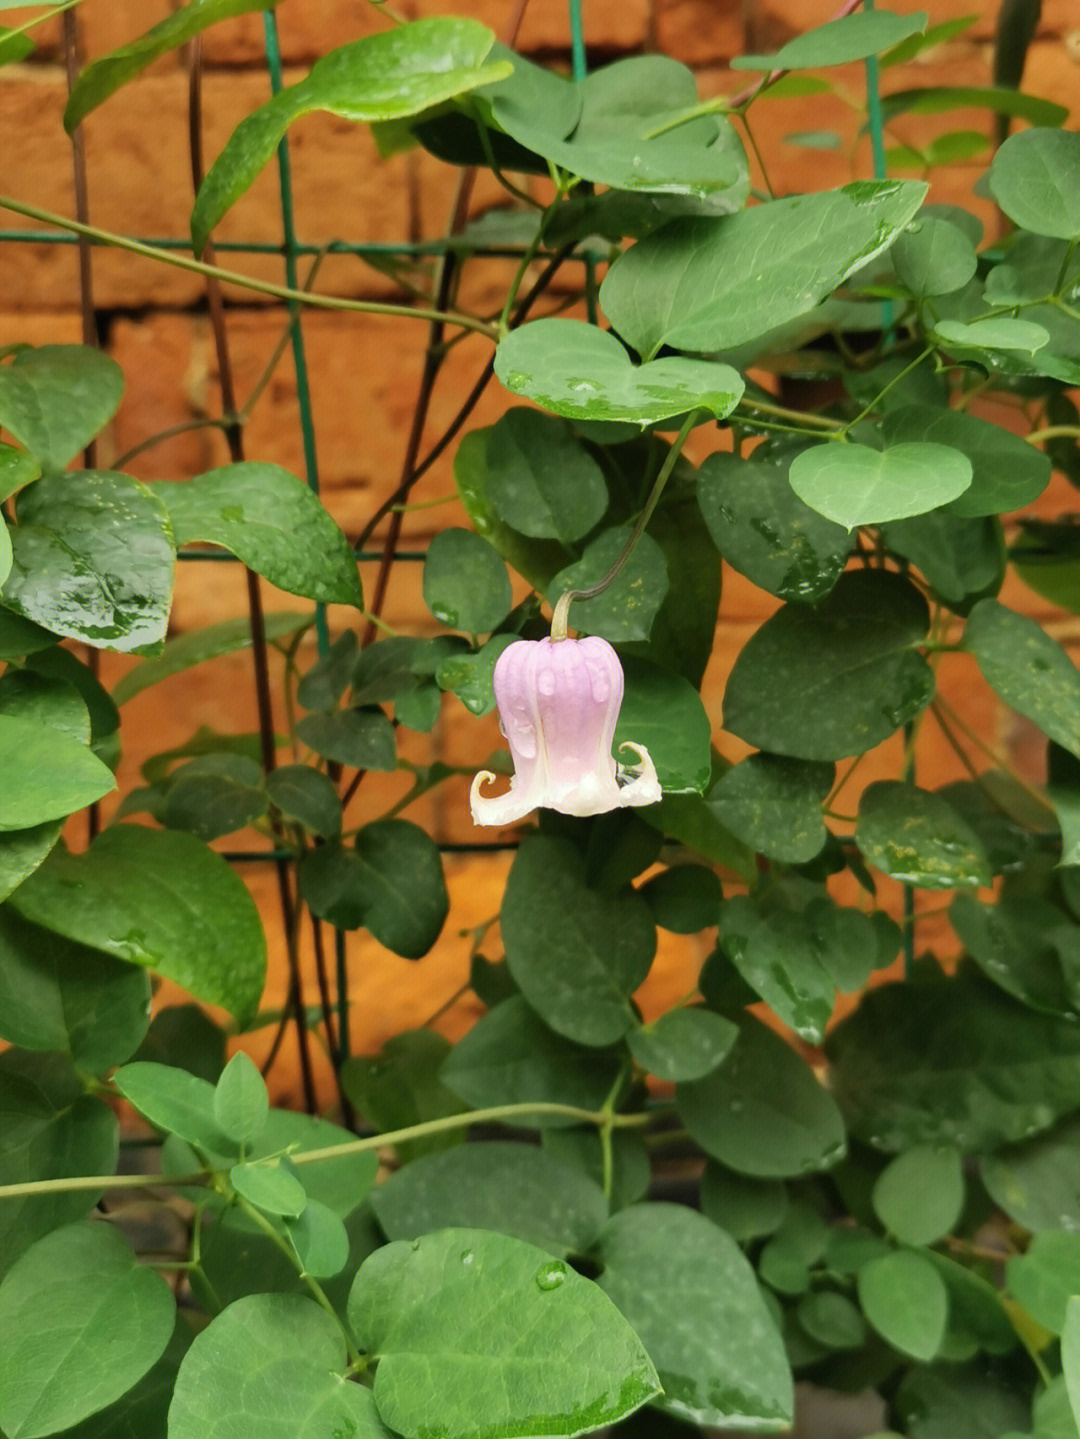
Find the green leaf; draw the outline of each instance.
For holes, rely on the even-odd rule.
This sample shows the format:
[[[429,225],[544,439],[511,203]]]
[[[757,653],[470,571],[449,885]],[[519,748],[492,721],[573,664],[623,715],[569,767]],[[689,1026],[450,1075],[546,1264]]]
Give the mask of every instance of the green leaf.
[[[234,1156],[238,1151],[238,1145],[219,1125],[216,1114],[215,1085],[175,1066],[136,1060],[117,1069],[112,1081],[122,1094],[146,1120],[162,1131],[174,1135],[200,1150],[227,1157]]]
[[[707,1160],[701,1182],[700,1199],[702,1212],[715,1224],[740,1242],[771,1234],[781,1224],[788,1206],[787,1190],[781,1181],[755,1179],[729,1171],[714,1161]]]
[[[566,421],[525,408],[511,408],[487,433],[485,495],[501,519],[519,533],[530,537],[557,539],[568,545],[584,537],[602,518],[608,506],[608,492],[602,469]]]
[[[1018,351],[1031,355],[1049,345],[1050,333],[1046,328],[1034,322],[1007,317],[988,317],[966,322],[948,319],[936,321],[933,334],[949,350],[997,351]]]
[[[65,1429],[112,1403],[133,1386],[161,1356],[173,1332],[176,1309],[172,1292],[161,1277],[139,1262],[121,1233],[107,1224],[79,1224],[58,1230],[39,1241],[13,1265],[0,1286],[0,1325],[6,1337],[0,1356],[0,1422],[11,1439],[36,1439]]]
[[[280,466],[243,461],[178,482],[159,482],[149,487],[167,508],[178,547],[202,541],[223,547],[279,589],[323,603],[339,603],[363,608],[363,594],[356,562],[346,538],[310,487]]]
[[[246,648],[252,644],[250,620],[246,617],[228,620],[169,639],[158,654],[142,661],[124,674],[112,689],[112,697],[117,705],[122,705],[147,688],[203,662]],[[307,628],[314,622],[310,615],[292,612],[273,612],[264,616],[266,639],[274,640]]]
[[[298,1166],[309,1200],[325,1204],[342,1218],[348,1217],[365,1198],[374,1184],[378,1167],[378,1157],[373,1151],[361,1152],[321,1159]],[[353,1133],[327,1121],[295,1111],[271,1108],[266,1126],[247,1156],[250,1161],[270,1157],[286,1151],[294,1158],[312,1150],[322,1150],[351,1145],[356,1137]]]
[[[1000,521],[994,516],[967,519],[955,513],[937,511],[911,519],[895,521],[881,528],[883,537],[890,550],[908,560],[920,571],[937,596],[952,608],[964,613],[976,599],[998,592],[1004,579],[1006,556]]]
[[[206,1002],[219,1004],[240,1018],[254,1012],[263,988],[266,962],[266,942],[258,912],[245,886],[224,861],[191,835],[123,824],[106,829],[82,855],[57,849],[19,888],[10,901],[25,918],[74,941],[167,976]]]
[[[887,125],[901,114],[933,114],[984,107],[993,113],[1024,119],[1037,126],[1059,126],[1067,120],[1069,112],[1066,107],[1036,96],[1026,94],[1012,87],[935,86],[907,89],[882,97],[882,120]]]
[[[0,677],[0,717],[11,716],[87,746],[91,738],[91,726],[88,710],[78,690],[66,680],[40,674],[24,669],[8,668]]]
[[[205,755],[179,767],[149,793],[145,806],[159,823],[170,829],[183,830],[206,842],[252,825],[266,813],[269,801],[262,782],[263,774],[260,764],[246,755],[225,752]],[[120,812],[124,815],[133,812],[136,791],[125,800]]]
[[[6,899],[43,861],[58,841],[64,822],[64,818],[23,829],[0,832],[0,900]]]
[[[278,1159],[263,1163],[241,1163],[233,1166],[229,1172],[230,1183],[237,1194],[265,1213],[295,1219],[303,1213],[307,1203],[307,1194],[299,1178]]]
[[[42,651],[56,644],[59,637],[2,607],[4,602],[0,598],[0,659],[7,661]]]
[[[924,598],[902,577],[879,570],[846,573],[816,609],[789,603],[757,630],[738,656],[724,692],[724,728],[758,748],[809,760],[833,760],[874,747],[925,707],[933,694],[933,675],[915,648],[926,635],[930,615]]]
[[[886,780],[870,784],[860,798],[855,840],[865,860],[893,879],[922,889],[989,886],[992,876],[988,858],[979,836],[942,796],[904,783]]]
[[[723,896],[720,881],[711,869],[695,863],[679,863],[654,876],[639,891],[648,904],[659,927],[678,934],[693,934],[716,924]]]
[[[829,764],[803,761],[759,752],[726,770],[709,793],[709,800],[730,831],[755,850],[783,863],[798,864],[811,860],[822,850],[828,833],[822,815],[822,807],[834,783],[835,767]]]
[[[116,787],[112,772],[85,743],[35,719],[0,712],[0,768],[5,776],[0,805],[0,831],[40,830],[46,821],[62,818],[102,797]]]
[[[330,1208],[315,1201],[308,1201],[297,1218],[286,1223],[286,1235],[306,1275],[321,1279],[335,1277],[347,1266],[350,1252],[350,1236],[343,1220]]]
[[[668,356],[636,366],[613,334],[576,320],[547,318],[513,329],[497,346],[495,373],[510,392],[530,399],[552,412],[575,420],[632,421],[642,426],[672,421],[692,411],[703,411],[719,420],[733,411],[743,392],[744,382],[734,369],[716,362]]]
[[[0,1185],[114,1173],[118,1154],[118,1126],[112,1111],[99,1099],[86,1095],[67,1058],[59,1054],[30,1055],[11,1049],[0,1056],[0,1110],[5,1118],[0,1130]],[[87,1190],[6,1198],[0,1206],[0,1273],[38,1238],[89,1213],[101,1196],[101,1191]]]
[[[1080,1231],[1080,1120],[1073,1118],[1065,1121],[1050,1133],[985,1155],[980,1161],[980,1173],[983,1184],[993,1201],[1020,1226],[1033,1233],[1049,1230]]]
[[[738,1034],[737,1026],[713,1011],[699,1007],[671,1009],[650,1023],[628,1032],[627,1043],[635,1062],[648,1072],[665,1081],[691,1081],[701,1078],[716,1068],[726,1057]]]
[[[555,1255],[586,1252],[597,1238],[607,1218],[607,1205],[602,1189],[582,1172],[568,1167],[540,1148],[520,1143],[497,1141],[467,1144],[413,1161],[374,1190],[371,1205],[389,1240],[410,1240],[444,1227],[490,1230],[515,1237]]]
[[[1080,1429],[1080,1304],[1073,1296],[1067,1304],[1066,1321],[1062,1338],[1062,1362],[1066,1388],[1073,1419]]]
[[[70,134],[89,113],[158,58],[190,41],[216,22],[254,11],[272,9],[278,0],[190,0],[187,4],[134,40],[85,66],[79,74],[71,90],[64,114],[64,126]]]
[[[790,465],[790,482],[794,491],[807,505],[850,530],[865,524],[874,524],[923,513],[955,500],[972,482],[972,466],[964,454],[942,445],[914,442],[895,445],[880,451],[866,445],[833,443],[813,446],[797,455]]]
[[[914,1246],[931,1245],[950,1232],[960,1217],[965,1197],[964,1179],[959,1151],[949,1144],[927,1144],[913,1147],[892,1160],[876,1180],[872,1195],[874,1210],[886,1230],[902,1243]]]
[[[699,471],[698,500],[714,544],[728,563],[755,584],[782,599],[815,603],[831,590],[845,566],[852,542],[849,532],[804,503],[789,485],[788,474],[795,451],[770,448],[766,455],[756,451],[753,460],[718,452],[707,457]]]
[[[1080,1039],[1075,1022],[1024,1007],[976,972],[965,968],[953,979],[936,977],[900,986],[885,986],[864,996],[858,1009],[832,1031],[825,1047],[831,1062],[831,1085],[853,1135],[883,1150],[898,1151],[919,1143],[950,1142],[966,1153],[983,1153],[1037,1134],[1080,1105]]]
[[[821,1291],[806,1296],[798,1305],[797,1316],[799,1325],[813,1340],[829,1349],[861,1349],[866,1341],[867,1329],[858,1308],[842,1295],[833,1291]]]
[[[600,1109],[617,1079],[620,1064],[615,1053],[580,1046],[549,1029],[521,996],[515,995],[494,1006],[453,1048],[441,1069],[442,1082],[475,1109],[503,1104],[558,1103],[595,1111]],[[517,1121],[530,1127],[559,1127],[573,1122],[557,1116],[539,1115]]]
[[[561,1261],[522,1241],[483,1231],[450,1228],[410,1243],[396,1241],[377,1251],[362,1265],[349,1299],[349,1320],[362,1346],[380,1355],[374,1386],[375,1401],[384,1422],[407,1439],[419,1439],[428,1432],[434,1407],[445,1439],[505,1439],[522,1434],[575,1435],[621,1418],[660,1392],[655,1370],[636,1335],[604,1293]]]
[[[474,532],[458,528],[450,528],[435,535],[427,550],[423,568],[423,595],[425,604],[440,624],[472,634],[491,633],[506,616],[513,603],[512,589],[505,565],[491,545]]]
[[[903,16],[885,11],[865,11],[828,22],[797,36],[772,55],[753,55],[737,57],[731,63],[734,69],[765,71],[824,67],[845,64],[879,54],[924,31],[928,17],[924,11]]]
[[[397,767],[397,748],[392,724],[381,709],[367,708],[312,714],[301,719],[296,727],[297,737],[317,754],[334,762],[365,770],[391,771]]]
[[[787,1428],[792,1421],[793,1387],[782,1339],[764,1302],[751,1266],[734,1241],[702,1216],[679,1204],[644,1204],[622,1211],[608,1223],[597,1249],[604,1268],[599,1283],[633,1325],[655,1364],[664,1392],[654,1401],[657,1407],[693,1424],[770,1431]]]
[[[928,215],[918,218],[894,243],[890,252],[900,282],[918,299],[947,294],[962,289],[975,275],[977,267],[975,247],[966,233],[956,225],[941,216]]]
[[[242,1145],[249,1145],[258,1139],[265,1127],[269,1106],[269,1099],[265,1083],[259,1070],[247,1054],[241,1051],[234,1055],[226,1066],[216,1084],[214,1096],[214,1117],[219,1126],[229,1138]]]
[[[199,1005],[189,1003],[171,1005],[158,1011],[151,1021],[146,1037],[135,1055],[135,1059],[170,1065],[186,1070],[215,1084],[226,1064],[226,1031],[211,1019]]]
[[[648,639],[654,619],[668,591],[668,569],[664,553],[648,533],[643,533],[616,579],[596,597],[574,602],[571,623],[583,633],[598,634],[614,643]],[[549,585],[548,598],[552,605],[568,589],[587,589],[597,584],[605,577],[625,548],[632,529],[626,525],[603,531],[587,545],[581,559],[559,572]]]
[[[516,634],[503,633],[492,636],[478,651],[452,655],[442,660],[435,673],[436,682],[441,690],[453,692],[472,714],[479,716],[489,713],[496,705],[493,687],[493,673],[495,665],[502,652],[519,638]]]
[[[779,906],[760,909],[748,896],[738,896],[725,903],[721,918],[720,938],[723,951],[746,981],[801,1038],[819,1045],[835,1004],[833,977],[824,965],[819,938],[807,925],[803,914]]]
[[[438,938],[448,911],[448,898],[438,848],[421,828],[405,820],[382,820],[363,827],[357,834],[355,853],[333,843],[308,852],[299,870],[301,891],[316,914],[343,928],[367,927],[378,941],[404,958],[417,959],[427,953]]]
[[[1006,1430],[1028,1429],[1031,1412],[1030,1385],[1020,1387],[1009,1371],[976,1359],[968,1364],[944,1363],[911,1366],[895,1392],[893,1411],[904,1434],[913,1439],[955,1439],[962,1433],[966,1439],[1001,1439]]]
[[[529,1003],[556,1032],[582,1044],[601,1046],[617,1041],[633,1024],[629,997],[647,975],[656,949],[656,931],[645,902],[631,889],[612,895],[589,889],[582,878],[580,853],[570,841],[547,836],[534,836],[524,840],[513,862],[503,898],[500,924],[510,972]]]
[[[37,457],[27,451],[18,449],[0,442],[0,500],[6,499],[19,489],[40,477],[41,465]]]
[[[369,1389],[344,1379],[348,1360],[341,1325],[306,1296],[278,1294],[257,1294],[237,1299],[197,1335],[181,1365],[169,1414],[169,1439],[204,1439],[215,1432],[242,1432],[251,1439],[271,1439],[287,1433],[291,1439],[323,1439],[329,1435],[348,1435],[352,1439],[389,1439]]]
[[[931,1262],[917,1251],[901,1251],[871,1261],[858,1272],[858,1292],[860,1303],[869,1322],[893,1347],[924,1363],[932,1359],[939,1350],[944,1336],[948,1310],[948,1295],[944,1282]]]
[[[1019,1302],[1030,1317],[1054,1335],[1061,1335],[1066,1322],[1066,1311],[1070,1296],[1080,1292],[1080,1234],[1050,1230],[1034,1236],[1025,1253],[1011,1257],[1005,1265],[1006,1286],[1011,1295]]]
[[[125,383],[119,364],[96,349],[80,345],[59,345],[21,349],[10,363],[0,365],[0,423],[50,472],[60,471],[99,432],[117,410]]]
[[[882,252],[901,233],[922,202],[927,188],[920,182],[864,181],[833,191],[778,200],[719,218],[677,219],[637,243],[613,263],[601,287],[601,305],[617,331],[642,355],[653,355],[662,344],[700,352],[731,349],[810,311],[849,275]]]
[[[166,1434],[168,1409],[180,1363],[191,1341],[191,1331],[186,1322],[178,1318],[173,1334],[162,1356],[133,1388],[108,1407],[69,1430],[65,1431],[66,1439],[161,1439]]]
[[[66,648],[55,646],[27,658],[26,667],[33,676],[42,676],[45,680],[74,687],[89,713],[91,729],[90,741],[96,753],[108,762],[114,762],[108,746],[114,741],[119,725],[119,713],[111,698],[90,667]]]
[[[708,784],[711,773],[710,730],[709,718],[697,690],[681,676],[664,670],[649,661],[627,656],[623,662],[625,685],[623,700],[616,725],[612,751],[620,759],[620,747],[625,740],[644,746],[653,760],[662,788],[672,797],[702,792]],[[642,818],[651,818],[654,806],[642,811]]]
[[[1054,1014],[1076,1017],[1080,1000],[1080,934],[1065,912],[1057,906],[1036,898],[1005,894],[995,905],[982,905],[971,895],[958,896],[949,910],[949,920],[968,953],[993,982],[1031,1007]]]
[[[26,1049],[67,1051],[79,1066],[98,1075],[129,1058],[142,1041],[148,1026],[150,991],[147,975],[107,956],[27,923],[9,906],[0,907],[0,1037]]]
[[[146,486],[123,474],[101,471],[80,471],[44,477],[20,493],[17,504],[18,524],[13,532],[14,565],[3,587],[3,603],[15,612],[63,636],[124,652],[157,650],[164,639],[172,596],[175,553],[167,510]]]
[[[465,1107],[444,1083],[440,1071],[452,1048],[447,1040],[429,1029],[423,1028],[393,1035],[375,1056],[352,1056],[341,1068],[341,1081],[345,1092],[356,1108],[379,1133],[408,1129],[435,1119],[461,1113]],[[461,1130],[450,1130],[399,1142],[394,1146],[402,1163],[409,1164],[418,1156],[460,1145],[465,1133],[464,1125]]]
[[[368,36],[334,50],[320,59],[305,79],[285,89],[241,122],[216,160],[199,191],[191,221],[194,251],[201,254],[215,225],[248,188],[271,157],[294,119],[320,109],[353,121],[376,122],[412,116],[442,102],[508,76],[513,66],[503,59],[484,64],[494,40],[491,31],[473,20],[431,17]]]
[[[1065,650],[1034,621],[1011,610],[992,599],[980,601],[972,611],[963,635],[963,647],[975,656],[984,678],[1001,699],[1039,727],[1047,736],[1074,755],[1080,757],[1080,675]]]
[[[739,1037],[724,1062],[706,1078],[677,1086],[676,1103],[680,1118],[704,1152],[737,1173],[759,1178],[782,1178],[828,1167],[844,1155],[844,1126],[837,1105],[806,1064],[778,1035],[748,1015],[741,1024]]]
[[[340,835],[342,823],[342,807],[333,782],[322,772],[304,764],[277,767],[266,779],[266,791],[271,802],[286,818],[299,823],[312,834],[329,839]]]
[[[1020,227],[1033,233],[1072,241],[1080,237],[1080,137],[1074,132],[1034,127],[1009,137],[996,153],[989,174],[989,188],[1004,212]]]
[[[1052,475],[1049,459],[1035,447],[1000,426],[960,411],[915,404],[889,413],[882,424],[886,442],[891,445],[924,440],[962,452],[972,464],[971,485],[947,506],[950,513],[970,517],[999,514],[1026,506],[1041,495]]]

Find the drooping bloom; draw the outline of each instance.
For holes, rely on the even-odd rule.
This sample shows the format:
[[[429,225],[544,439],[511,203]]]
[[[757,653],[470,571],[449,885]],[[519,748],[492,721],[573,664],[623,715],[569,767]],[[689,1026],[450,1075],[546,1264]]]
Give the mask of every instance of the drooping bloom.
[[[621,747],[637,754],[638,764],[628,767],[617,764],[612,752],[613,735],[623,696],[623,669],[614,650],[603,638],[515,641],[503,651],[495,665],[493,680],[501,727],[507,739],[516,770],[509,791],[496,797],[484,797],[480,789],[496,775],[483,770],[474,777],[470,793],[471,816],[477,825],[508,825],[541,806],[576,816],[594,815],[621,807],[653,804],[663,797],[653,763],[645,747],[626,741]]]

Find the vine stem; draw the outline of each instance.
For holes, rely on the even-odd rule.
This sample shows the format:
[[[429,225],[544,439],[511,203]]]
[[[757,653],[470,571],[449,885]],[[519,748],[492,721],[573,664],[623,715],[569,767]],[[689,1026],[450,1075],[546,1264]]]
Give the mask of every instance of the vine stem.
[[[1050,426],[1031,432],[1025,437],[1028,442],[1034,445],[1050,439],[1061,438],[1080,438],[1080,427],[1062,424]]]
[[[939,696],[932,701],[931,709],[943,729],[947,727],[941,722],[944,720],[955,726],[989,759],[1004,773],[1008,775],[1026,794],[1044,808],[1052,808],[1046,794],[1023,778],[1008,761],[994,751],[962,718],[944,699]]]
[[[496,327],[488,322],[454,311],[442,311],[421,307],[341,298],[310,293],[265,281],[176,253],[40,209],[5,195],[0,195],[0,208],[88,238],[100,244],[119,249],[228,284],[289,302],[337,311],[366,313],[449,324],[480,333],[495,342],[498,337]]]
[[[530,1117],[557,1117],[601,1127],[630,1128],[646,1125],[652,1116],[644,1113],[606,1113],[553,1102],[512,1104],[445,1116],[402,1129],[360,1138],[343,1144],[289,1154],[290,1163],[297,1166],[371,1151],[415,1139],[468,1127],[475,1124],[498,1123],[514,1124]],[[206,1169],[180,1176],[148,1175],[126,1175],[82,1176],[24,1182],[0,1187],[0,1200],[55,1193],[210,1185],[217,1171]]]
[[[562,593],[554,607],[550,633],[553,641],[566,640],[569,608],[574,601],[592,598],[600,594],[617,578],[647,527],[691,430],[704,416],[705,412],[699,409],[688,413],[658,473],[644,507],[625,546],[605,576],[595,585],[581,589],[570,589]]]

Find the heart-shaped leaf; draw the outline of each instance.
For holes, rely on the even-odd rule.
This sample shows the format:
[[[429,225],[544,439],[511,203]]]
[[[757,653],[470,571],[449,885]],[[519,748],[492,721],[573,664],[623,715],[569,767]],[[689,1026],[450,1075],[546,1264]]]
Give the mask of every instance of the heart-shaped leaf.
[[[964,454],[943,445],[909,442],[880,451],[864,445],[832,443],[808,448],[792,460],[789,476],[793,490],[810,508],[849,528],[920,514],[952,501],[972,484],[972,465]]]
[[[532,400],[555,413],[577,420],[630,420],[643,426],[678,417],[700,409],[719,419],[733,411],[745,388],[741,377],[728,365],[679,357],[667,357],[635,367],[625,349],[613,335],[581,321],[542,319],[513,331],[500,342],[495,359],[496,375],[509,390]]]
[[[123,375],[118,363],[90,347],[78,345],[58,345],[22,350],[11,363],[0,366],[0,425],[7,430],[50,471],[61,471],[70,459],[92,439],[116,411],[123,391]]]

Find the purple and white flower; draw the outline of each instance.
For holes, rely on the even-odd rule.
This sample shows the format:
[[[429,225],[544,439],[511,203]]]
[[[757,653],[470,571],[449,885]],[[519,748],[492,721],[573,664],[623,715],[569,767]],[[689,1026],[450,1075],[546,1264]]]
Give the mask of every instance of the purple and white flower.
[[[541,806],[578,817],[602,813],[621,807],[649,805],[663,798],[653,762],[644,747],[626,740],[620,747],[634,752],[639,763],[628,767],[618,764],[612,753],[613,736],[623,696],[624,676],[617,654],[605,640],[595,636],[578,639],[515,641],[500,655],[492,678],[501,726],[514,761],[515,775],[506,794],[485,797],[480,789],[496,777],[490,770],[476,774],[470,790],[471,817],[477,825],[509,825]]]

